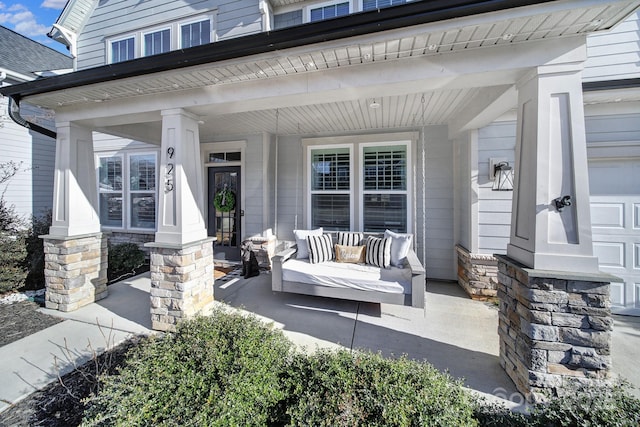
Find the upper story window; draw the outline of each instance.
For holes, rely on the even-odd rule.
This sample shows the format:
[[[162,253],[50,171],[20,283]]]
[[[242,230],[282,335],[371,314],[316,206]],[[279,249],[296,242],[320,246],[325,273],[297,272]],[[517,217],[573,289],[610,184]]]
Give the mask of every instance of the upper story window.
[[[200,21],[181,25],[181,48],[187,48],[207,44],[211,42],[211,23],[210,19]]]
[[[378,9],[401,4],[405,4],[408,0],[363,0],[363,11],[366,11]]]
[[[135,37],[128,38],[111,42],[111,62],[114,63],[130,60],[135,58]]]
[[[318,6],[310,7],[309,10],[309,22],[314,22],[328,19],[348,15],[350,12],[350,2],[341,2],[339,3],[323,4]]]
[[[146,56],[156,55],[180,48],[187,48],[210,43],[215,41],[215,10],[207,14],[164,24],[163,26],[150,27],[127,34],[121,34],[107,39],[107,59],[109,63],[115,63]]]
[[[163,53],[171,50],[171,34],[170,29],[165,29],[161,30],[144,34],[144,51],[143,56],[149,56]]]

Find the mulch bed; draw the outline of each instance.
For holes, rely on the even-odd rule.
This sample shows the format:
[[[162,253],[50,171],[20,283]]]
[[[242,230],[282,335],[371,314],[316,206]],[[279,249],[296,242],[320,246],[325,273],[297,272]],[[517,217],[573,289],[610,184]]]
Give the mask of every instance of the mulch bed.
[[[0,347],[47,328],[63,321],[63,319],[44,314],[36,310],[41,307],[37,303],[30,301],[22,301],[10,304],[0,304]]]
[[[80,425],[85,407],[84,399],[96,393],[98,385],[97,376],[106,373],[115,373],[116,369],[123,364],[127,351],[138,342],[139,338],[135,337],[99,356],[94,360],[90,361],[42,389],[31,394],[26,398],[4,411],[0,415],[0,426],[24,427],[31,426],[62,427],[72,427]]]

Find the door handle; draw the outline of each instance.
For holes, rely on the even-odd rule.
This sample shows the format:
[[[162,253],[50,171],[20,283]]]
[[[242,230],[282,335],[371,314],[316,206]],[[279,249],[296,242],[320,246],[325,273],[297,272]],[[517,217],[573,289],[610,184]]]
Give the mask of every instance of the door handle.
[[[240,210],[240,215],[241,217],[245,215],[244,210]]]

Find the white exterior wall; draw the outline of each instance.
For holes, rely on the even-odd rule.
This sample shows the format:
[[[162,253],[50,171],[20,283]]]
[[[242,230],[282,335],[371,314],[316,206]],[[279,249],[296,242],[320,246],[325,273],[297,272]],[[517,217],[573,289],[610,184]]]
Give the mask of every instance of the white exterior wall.
[[[164,24],[194,17],[214,11],[214,41],[241,36],[262,31],[262,16],[259,9],[259,2],[255,0],[197,0],[193,1],[151,0],[142,2],[130,0],[109,2],[101,2],[93,11],[78,39],[78,57],[77,66],[78,70],[104,65],[107,60],[107,44],[109,38],[127,35],[132,32],[147,28],[160,27]]]
[[[506,157],[512,165],[515,143],[516,124],[513,120],[503,122],[495,122],[488,126],[479,130],[478,166],[479,170],[479,252],[484,254],[505,253],[509,238],[512,192],[491,191],[491,182],[488,178],[488,159],[492,157]],[[589,160],[607,158],[620,159],[629,151],[625,148],[628,143],[640,143],[640,113],[604,114],[601,107],[585,109],[585,121],[587,145]],[[591,194],[608,194],[608,189],[604,188],[596,183],[591,183]],[[636,194],[640,194],[640,177],[637,183],[624,183],[628,186],[636,186]]]
[[[438,279],[455,280],[456,272],[454,261],[454,202],[453,198],[454,184],[454,146],[448,138],[448,128],[444,126],[433,126],[426,129],[426,187],[424,191],[426,213],[424,222],[426,227],[426,240],[425,244],[426,258],[423,262],[426,269],[428,278]]]
[[[588,82],[595,81],[636,78],[640,75],[640,9],[609,32],[592,34],[587,37],[587,49],[588,59],[585,64],[585,69],[583,75],[583,80]]]
[[[275,147],[277,151],[277,206],[276,210],[277,236],[278,240],[290,241],[294,239],[292,231],[296,228],[302,229],[308,227],[303,218],[303,173],[302,168],[303,150],[299,136],[279,136]]]
[[[488,126],[479,130],[478,153],[478,253],[484,254],[505,253],[509,239],[513,191],[492,191],[492,182],[489,177],[489,162],[491,158],[506,159],[513,167],[515,158],[516,129],[516,121],[495,122]]]
[[[36,132],[30,131],[9,119],[7,114],[8,98],[1,98],[0,103],[0,116],[5,117],[0,128],[0,152],[2,152],[2,162],[12,161],[20,165],[20,171],[11,179],[0,188],[8,205],[13,205],[17,214],[29,221],[32,216],[41,216],[51,209],[52,205],[54,161],[55,155],[55,140],[44,136]],[[23,103],[21,110],[23,116],[31,121],[35,121],[42,126],[53,127],[52,120],[41,110]]]

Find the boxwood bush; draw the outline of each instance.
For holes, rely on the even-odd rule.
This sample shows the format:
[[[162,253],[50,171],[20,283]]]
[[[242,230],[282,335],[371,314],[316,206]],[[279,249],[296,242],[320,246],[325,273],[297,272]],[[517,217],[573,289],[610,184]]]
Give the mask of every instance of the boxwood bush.
[[[217,309],[212,315],[182,322],[175,332],[147,338],[129,354],[124,365],[117,374],[103,377],[99,394],[88,399],[83,425],[127,425],[277,426],[292,425],[431,425],[474,425],[469,397],[458,383],[428,365],[403,359],[391,360],[376,354],[322,351],[309,356],[295,351],[292,343],[278,330],[274,330],[253,316],[247,317]]]
[[[130,353],[124,366],[117,375],[106,376],[99,394],[88,402],[84,423],[88,425],[110,425],[133,426],[139,425],[222,426],[268,425],[280,401],[284,399],[284,392],[280,384],[291,350],[291,345],[280,332],[272,330],[256,319],[217,310],[209,317],[201,317],[182,322],[174,333],[169,333],[162,337],[151,336]]]
[[[500,426],[536,427],[551,426],[640,426],[640,401],[629,394],[626,384],[595,388],[580,388],[542,404],[533,405],[527,414],[513,413],[503,407],[485,403],[467,392],[458,380],[440,372],[430,365],[405,358],[391,359],[369,352],[360,352],[319,350],[312,354],[300,353],[280,330],[275,330],[253,316],[246,316],[219,308],[210,317],[200,317],[182,322],[175,332],[146,338],[128,354],[124,363],[118,371],[102,377],[98,394],[85,401],[84,425],[157,426]]]

